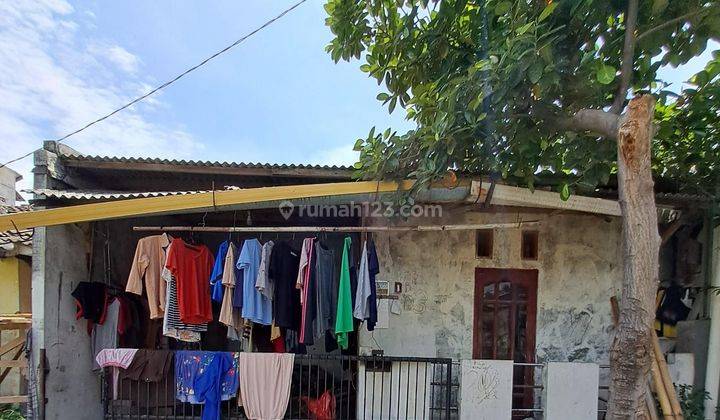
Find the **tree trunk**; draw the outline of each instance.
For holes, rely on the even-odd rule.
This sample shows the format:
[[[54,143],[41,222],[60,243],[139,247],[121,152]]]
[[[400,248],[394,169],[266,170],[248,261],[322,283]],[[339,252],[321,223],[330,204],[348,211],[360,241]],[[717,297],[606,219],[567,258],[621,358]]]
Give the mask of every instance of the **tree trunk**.
[[[648,94],[632,99],[620,121],[617,138],[618,146],[618,180],[619,199],[623,216],[623,231],[624,273],[619,324],[610,353],[611,371],[610,396],[608,406],[608,419],[629,419],[644,418],[645,386],[648,376],[652,351],[650,337],[653,319],[659,267],[658,257],[660,241],[657,226],[657,217],[651,168],[651,142],[653,135],[652,123],[654,108],[654,98]]]

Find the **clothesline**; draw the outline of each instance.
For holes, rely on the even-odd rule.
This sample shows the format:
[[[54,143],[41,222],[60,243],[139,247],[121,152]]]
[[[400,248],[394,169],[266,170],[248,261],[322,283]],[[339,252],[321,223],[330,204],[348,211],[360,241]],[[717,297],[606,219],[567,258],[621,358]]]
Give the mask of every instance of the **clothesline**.
[[[535,226],[539,225],[541,221],[535,220],[504,223],[470,224],[444,225],[393,226],[309,226],[249,227],[232,227],[190,226],[134,226],[133,230],[138,231],[179,232],[186,231],[216,233],[241,232],[288,232],[292,233],[317,232],[391,232],[396,231],[400,232],[415,231],[446,231],[492,229],[508,229]]]

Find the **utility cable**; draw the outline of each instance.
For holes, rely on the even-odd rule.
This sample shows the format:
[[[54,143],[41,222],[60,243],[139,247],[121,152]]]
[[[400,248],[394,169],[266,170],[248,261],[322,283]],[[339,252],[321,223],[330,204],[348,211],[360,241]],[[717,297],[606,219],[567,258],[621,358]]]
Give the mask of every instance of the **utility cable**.
[[[281,18],[308,0],[301,0],[296,3],[265,23],[224,48],[218,51],[197,64],[189,68],[172,79],[162,84],[109,113],[88,123],[84,126],[61,137],[54,140],[56,142],[61,142],[72,136],[77,134],[102,121],[124,110],[172,84],[188,74],[203,66],[215,58],[235,47]],[[1,168],[30,156],[35,152],[31,151],[19,157],[10,160],[0,165]]]

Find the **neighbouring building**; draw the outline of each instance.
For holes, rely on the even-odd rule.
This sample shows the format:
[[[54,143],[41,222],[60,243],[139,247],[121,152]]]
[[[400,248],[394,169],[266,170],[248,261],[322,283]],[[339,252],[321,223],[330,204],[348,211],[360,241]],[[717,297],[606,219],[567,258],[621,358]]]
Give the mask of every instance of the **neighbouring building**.
[[[215,191],[240,191],[264,187],[316,185],[351,181],[352,168],[323,166],[226,163],[87,156],[58,143],[48,142],[35,155],[33,206],[38,209],[152,198],[153,206],[177,195],[189,200],[213,191],[213,206],[159,213],[35,228],[33,240],[32,294],[34,367],[45,354],[44,411],[46,418],[101,419],[104,410],[128,410],[130,414],[148,411],[156,415],[176,413],[180,403],[153,404],[151,392],[143,403],[130,394],[123,403],[108,401],[101,377],[93,369],[90,339],[84,325],[76,319],[76,305],[71,293],[80,281],[101,282],[123,291],[138,239],[164,227],[244,227],[246,232],[180,231],[176,234],[206,244],[214,251],[223,240],[285,240],[298,249],[305,236],[314,236],[337,248],[348,230],[357,256],[365,239],[372,238],[378,254],[378,327],[370,333],[363,324],[353,336],[349,356],[317,343],[297,362],[289,410],[302,410],[302,397],[319,398],[322,367],[327,390],[329,374],[340,417],[401,418],[456,418],[470,406],[468,364],[473,360],[509,360],[510,389],[506,396],[518,418],[540,418],[558,407],[543,385],[557,380],[555,362],[595,363],[596,372],[590,374],[591,402],[601,413],[607,396],[608,355],[614,329],[611,298],[619,296],[623,273],[620,213],[612,187],[562,201],[539,182],[535,194],[519,186],[492,184],[480,176],[449,187],[437,186],[422,192],[406,217],[385,218],[395,196],[394,192],[334,194],[298,199],[229,204],[215,201]],[[661,254],[660,331],[665,352],[690,354],[693,373],[684,368],[674,374],[687,383],[702,388],[705,383],[710,307],[705,286],[710,284],[710,202],[701,196],[678,195],[660,182],[656,185],[660,228],[665,243]],[[336,227],[339,232],[293,232],[276,229],[298,227]],[[202,340],[202,349],[227,349],[211,337],[212,327]],[[495,383],[503,385],[500,363]],[[685,309],[677,306],[678,292]]]

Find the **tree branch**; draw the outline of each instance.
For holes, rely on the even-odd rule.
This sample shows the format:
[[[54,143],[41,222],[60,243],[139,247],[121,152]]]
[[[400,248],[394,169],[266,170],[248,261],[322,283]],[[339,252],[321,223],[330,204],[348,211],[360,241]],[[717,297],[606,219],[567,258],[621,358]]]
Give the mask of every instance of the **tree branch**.
[[[613,103],[610,109],[611,113],[618,115],[622,112],[623,105],[626,98],[628,88],[632,79],[634,60],[634,53],[636,42],[635,32],[637,23],[639,0],[629,0],[627,12],[625,16],[625,32],[620,80],[617,93]]]
[[[570,117],[561,118],[554,121],[563,129],[567,131],[573,131],[578,132],[589,131],[610,139],[615,139],[617,136],[619,120],[619,116],[610,112],[594,109],[582,109]]]
[[[688,19],[709,10],[705,8],[701,8],[701,9],[685,14],[669,20],[663,23],[651,28],[640,34],[636,37],[636,41],[639,41],[649,35],[655,32],[663,29],[667,27],[680,22]]]

